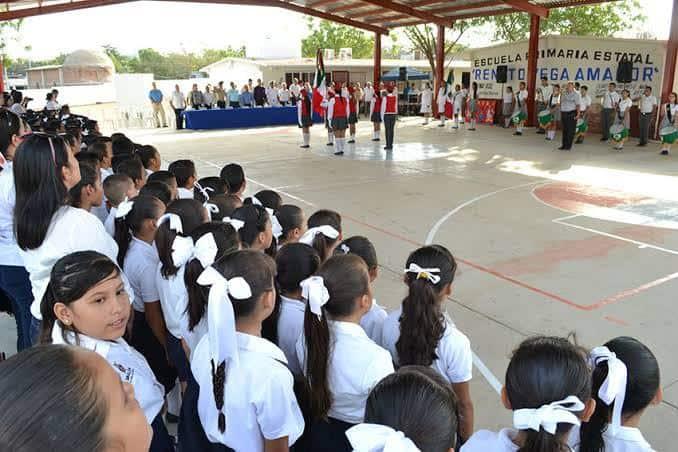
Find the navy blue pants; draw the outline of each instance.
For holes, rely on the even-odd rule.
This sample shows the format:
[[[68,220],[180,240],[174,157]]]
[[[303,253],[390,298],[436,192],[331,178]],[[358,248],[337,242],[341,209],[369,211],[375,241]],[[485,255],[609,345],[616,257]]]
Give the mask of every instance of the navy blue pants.
[[[153,421],[151,425],[153,432],[153,436],[149,451],[150,452],[175,452],[175,447],[174,442],[168,432],[162,417],[162,413],[159,413]]]
[[[32,316],[30,312],[30,307],[33,301],[32,290],[28,272],[23,267],[2,265],[0,268],[0,288],[7,296],[10,300],[16,323],[17,329],[17,351],[29,348],[33,343],[31,332],[31,322]]]

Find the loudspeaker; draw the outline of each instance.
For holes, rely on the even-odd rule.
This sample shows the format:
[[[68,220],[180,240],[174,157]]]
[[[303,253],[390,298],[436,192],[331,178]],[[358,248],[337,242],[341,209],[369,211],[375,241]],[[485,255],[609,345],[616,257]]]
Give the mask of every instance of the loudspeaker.
[[[616,79],[617,83],[632,83],[633,64],[631,61],[625,60],[621,60],[618,64]]]
[[[399,81],[406,81],[407,79],[407,68],[405,67],[399,67]]]
[[[462,75],[462,87],[470,88],[470,72],[463,72]]]
[[[507,65],[498,65],[496,71],[496,79],[497,83],[503,84],[507,82],[508,70],[508,69]]]

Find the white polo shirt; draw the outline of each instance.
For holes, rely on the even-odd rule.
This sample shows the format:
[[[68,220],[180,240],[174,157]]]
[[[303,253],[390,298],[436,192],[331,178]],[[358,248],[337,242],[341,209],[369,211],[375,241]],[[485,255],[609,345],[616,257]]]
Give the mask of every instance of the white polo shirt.
[[[183,187],[179,187],[177,192],[179,200],[180,199],[194,199],[194,190],[192,189],[187,189]]]
[[[0,173],[0,265],[7,266],[23,266],[23,262],[20,256],[18,247],[14,231],[14,222],[13,215],[16,197],[12,164],[8,160]]]
[[[186,310],[188,303],[188,294],[184,280],[184,273],[185,267],[181,266],[176,274],[166,279],[161,272],[162,263],[158,263],[155,275],[155,279],[163,314],[167,329],[176,339],[182,339],[181,323],[181,319],[187,316]]]
[[[498,432],[494,432],[486,430],[480,430],[474,433],[461,448],[459,452],[514,452],[519,450],[519,446],[514,443],[512,439],[517,436],[518,432],[513,429],[503,429]]]
[[[209,340],[209,336],[204,336],[194,351],[191,361],[191,369],[200,389],[198,404],[198,414],[208,439],[213,442],[223,444],[237,451],[263,452],[265,439],[271,440],[287,436],[289,445],[294,444],[304,431],[304,420],[293,390],[293,375],[286,366],[285,356],[282,351],[272,343],[262,338],[237,332],[236,336],[239,356],[239,366],[227,369],[224,387],[224,411],[226,419],[226,429],[223,434],[218,428],[218,413],[216,409],[213,392]]]
[[[281,301],[280,312],[278,320],[278,345],[285,355],[287,359],[288,365],[293,374],[298,375],[302,375],[302,370],[296,352],[296,344],[304,330],[304,319],[306,303],[301,300],[292,299],[281,295]]]
[[[172,92],[171,97],[171,101],[174,109],[185,109],[186,107],[186,97],[183,92],[179,91],[178,93],[176,90]]]
[[[626,110],[630,109],[632,106],[632,100],[629,98],[620,101],[618,105],[620,115],[624,114]]]
[[[376,343],[379,344],[381,340],[382,334],[383,324],[388,315],[385,309],[379,305],[375,299],[373,299],[371,309],[365,314],[364,314],[360,321],[360,325],[365,331],[369,338]]]
[[[124,262],[123,270],[129,279],[130,284],[134,293],[133,307],[136,311],[145,312],[145,303],[158,302],[160,298],[155,276],[159,259],[155,245],[147,243],[134,237],[132,237]]]
[[[117,260],[118,246],[111,236],[107,234],[102,223],[93,215],[82,209],[69,206],[62,206],[53,216],[44,241],[39,248],[24,251],[20,249],[20,254],[26,269],[29,273],[34,299],[31,308],[31,313],[36,319],[41,319],[40,304],[49,281],[52,268],[58,259],[77,251],[96,251],[105,255],[115,263]]]
[[[134,388],[135,397],[143,410],[149,425],[156,418],[163,406],[165,393],[164,388],[156,379],[145,358],[132,347],[128,345],[124,339],[120,338],[114,341],[99,340],[79,333],[79,346],[95,352],[105,359],[118,374],[123,382],[130,383]],[[61,328],[56,323],[52,331],[52,343],[57,344],[76,344],[75,336],[72,332],[67,333],[68,342],[64,342]]]
[[[472,377],[472,353],[469,339],[460,331],[456,327],[450,318],[445,314],[446,327],[443,336],[440,340],[435,351],[438,359],[433,362],[431,367],[439,372],[449,383],[461,383],[470,381]],[[400,335],[400,318],[402,311],[402,307],[390,313],[384,322],[382,336],[382,346],[390,351],[395,363],[399,362],[396,344]]]
[[[653,95],[647,96],[644,94],[640,96],[639,103],[639,108],[641,113],[652,113],[654,107],[658,105],[657,98]]]
[[[616,108],[615,107],[621,100],[621,95],[615,91],[611,93],[609,90],[604,93],[602,103],[603,108],[608,109]]]
[[[545,85],[547,86],[541,85],[540,84],[540,88],[542,93],[544,103],[547,103],[549,99],[553,92],[553,87],[549,84]]]
[[[581,96],[580,111],[583,112],[587,111],[590,106],[591,106],[592,102],[591,98],[588,94],[584,96]]]
[[[359,423],[363,421],[366,402],[369,393],[376,384],[386,376],[394,372],[393,364],[389,353],[372,341],[358,324],[329,320],[330,336],[330,355],[328,359],[328,386],[332,396],[332,404],[328,412],[329,417],[353,424]],[[297,356],[305,372],[306,366],[306,360],[305,337],[301,336],[296,345]]]

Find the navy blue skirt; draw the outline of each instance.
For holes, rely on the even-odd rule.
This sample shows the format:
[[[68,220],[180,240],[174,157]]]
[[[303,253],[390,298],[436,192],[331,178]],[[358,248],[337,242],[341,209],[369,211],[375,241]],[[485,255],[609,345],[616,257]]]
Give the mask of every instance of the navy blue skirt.
[[[153,436],[149,451],[150,452],[175,452],[175,447],[174,442],[167,429],[162,417],[162,413],[159,413],[153,421],[151,425],[153,432]]]
[[[328,418],[328,420],[320,420],[312,421],[310,426],[307,430],[306,446],[308,451],[337,452],[351,452],[353,449],[345,434],[346,431],[354,425],[332,418]]]
[[[199,386],[190,373],[186,390],[183,396],[180,418],[178,426],[179,452],[227,452],[233,450],[224,445],[212,443],[207,438],[199,418],[198,409]]]

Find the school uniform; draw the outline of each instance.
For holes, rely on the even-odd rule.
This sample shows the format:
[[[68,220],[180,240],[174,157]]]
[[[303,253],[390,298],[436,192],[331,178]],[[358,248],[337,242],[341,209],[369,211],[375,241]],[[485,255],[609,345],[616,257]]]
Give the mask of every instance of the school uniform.
[[[541,112],[547,108],[547,103],[551,96],[554,89],[549,84],[545,85],[542,84],[537,90],[537,97],[536,101],[537,107],[537,113]],[[537,133],[543,134],[545,132],[541,124],[539,124]]]
[[[290,371],[295,375],[302,375],[302,370],[296,352],[296,344],[300,337],[304,331],[304,319],[306,304],[304,301],[290,298],[280,295],[281,302],[280,311],[277,325],[278,327],[278,346],[285,355]]]
[[[166,279],[161,272],[162,264],[159,262],[155,274],[155,280],[166,326],[168,331],[166,347],[171,364],[176,368],[180,381],[184,382],[188,381],[190,369],[189,363],[181,344],[182,337],[181,325],[182,319],[188,317],[186,311],[188,304],[188,294],[184,280],[185,266],[181,266],[176,274]]]
[[[433,94],[430,89],[424,89],[421,93],[421,99],[420,114],[432,114],[432,108]]]
[[[518,435],[518,431],[513,429],[503,429],[498,432],[494,432],[486,430],[479,430],[472,435],[465,444],[461,446],[460,452],[514,452],[520,450],[519,446],[514,443],[513,439]]]
[[[336,95],[329,100],[327,110],[327,116],[332,132],[337,131],[346,130],[348,127],[349,101],[344,96]],[[337,147],[335,155],[342,155],[344,151],[344,147],[346,142],[346,138],[335,137]]]
[[[392,150],[393,147],[394,133],[398,110],[398,101],[397,92],[394,91],[389,93],[382,99],[381,112],[381,118],[384,123],[385,129],[386,145],[384,149],[388,150]]]
[[[378,125],[381,124],[381,107],[382,99],[380,95],[374,94],[371,99],[369,103],[369,117],[371,122]],[[380,130],[373,131],[372,141],[380,141]]]
[[[124,262],[123,270],[127,276],[134,294],[134,300],[132,304],[134,309],[134,317],[131,344],[144,355],[158,380],[165,388],[166,392],[170,392],[174,385],[176,377],[176,371],[170,367],[167,361],[164,346],[157,339],[146,320],[145,315],[145,304],[159,301],[160,297],[155,277],[159,259],[156,247],[135,237],[132,237]]]
[[[603,140],[607,141],[610,137],[609,131],[614,122],[615,111],[622,97],[616,91],[610,92],[608,89],[603,96],[602,103],[601,123]]]
[[[446,117],[445,112],[446,100],[447,102],[446,88],[445,86],[441,86],[438,91],[437,101],[438,113],[441,122],[440,127],[444,126]]]
[[[460,331],[456,327],[450,318],[445,313],[445,330],[435,350],[438,359],[434,360],[431,367],[440,373],[442,377],[452,384],[468,382],[472,377],[472,353],[469,339]],[[402,306],[396,310],[390,313],[384,321],[381,344],[390,352],[394,363],[399,364],[399,359],[396,344],[400,336],[400,318],[402,314]]]
[[[349,103],[349,111],[348,124],[355,124],[358,122],[357,113],[358,100],[355,95],[355,91],[349,95],[348,101]]]
[[[66,206],[62,206],[52,217],[45,239],[39,248],[27,250],[20,250],[19,254],[30,276],[34,301],[31,305],[31,313],[36,319],[41,320],[40,304],[49,282],[51,270],[56,261],[65,256],[74,252],[92,250],[102,253],[114,262],[117,260],[118,246],[111,236],[107,234],[102,223],[93,215],[82,209]]]
[[[200,421],[208,438],[211,442],[223,444],[236,451],[258,452],[264,450],[264,441],[288,436],[288,444],[293,445],[301,435],[304,429],[304,421],[293,390],[293,377],[287,366],[286,358],[282,351],[272,343],[262,338],[242,333],[236,332],[239,365],[227,369],[224,387],[224,403],[223,410],[226,420],[226,428],[223,433],[218,430],[218,413],[214,402],[209,336],[205,336],[198,345],[191,360],[191,368],[200,389],[197,407]]]
[[[371,340],[378,344],[381,342],[383,326],[383,323],[388,315],[385,309],[379,305],[375,299],[373,299],[370,309],[366,314],[364,314],[360,321],[360,325],[365,331]]]
[[[178,190],[177,195],[178,193],[178,199],[194,199],[194,189],[188,189],[183,187],[179,187]]]
[[[104,227],[106,232],[112,237],[114,237],[115,233],[115,218],[117,210],[117,207],[111,207],[111,208],[104,222]]]
[[[0,290],[5,293],[10,300],[17,327],[17,352],[32,346],[32,339],[30,331],[31,321],[31,315],[30,308],[33,301],[33,296],[30,279],[20,255],[14,231],[14,211],[16,194],[15,189],[12,163],[8,161],[3,164],[0,174]]]
[[[64,344],[75,345],[95,352],[107,361],[120,377],[121,381],[130,384],[134,387],[135,397],[143,411],[148,422],[153,428],[153,439],[149,451],[154,452],[174,451],[174,446],[163,421],[161,412],[164,402],[165,391],[162,385],[158,382],[144,357],[122,338],[115,340],[102,340],[81,334],[78,334],[77,342],[74,332],[66,332],[64,337],[63,331],[56,322],[51,333],[52,344]]]
[[[641,94],[639,102],[639,106],[640,114],[639,118],[640,138],[640,145],[648,144],[650,127],[652,121],[652,117],[654,110],[657,105],[657,101],[656,97],[652,95],[648,96]]]
[[[299,127],[303,129],[311,127],[313,124],[313,120],[312,115],[313,115],[311,98],[305,90],[301,90],[297,101],[296,101],[298,120]],[[302,131],[303,144],[302,147],[306,148],[310,146],[310,133]]]
[[[514,110],[514,97],[513,93],[505,93],[503,96],[502,111],[502,115],[505,121],[505,125],[507,127],[506,122],[511,116]]]
[[[607,452],[654,452],[652,446],[647,442],[638,428],[627,427],[623,426],[612,428],[609,425],[602,435],[605,445],[604,450]]]

